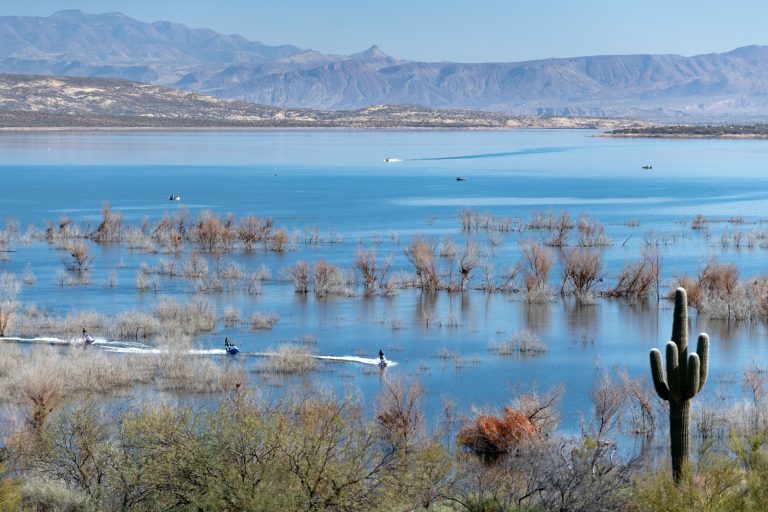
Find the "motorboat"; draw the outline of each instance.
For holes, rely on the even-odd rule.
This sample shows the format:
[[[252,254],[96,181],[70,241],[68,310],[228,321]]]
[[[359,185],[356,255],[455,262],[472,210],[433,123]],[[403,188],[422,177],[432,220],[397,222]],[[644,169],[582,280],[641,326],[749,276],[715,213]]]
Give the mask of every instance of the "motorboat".
[[[179,201],[181,200],[181,196],[179,195],[175,195],[173,194],[169,196],[169,200],[174,201]]]
[[[456,176],[456,181],[466,181],[467,179],[467,178],[462,176],[458,176],[457,178]]]

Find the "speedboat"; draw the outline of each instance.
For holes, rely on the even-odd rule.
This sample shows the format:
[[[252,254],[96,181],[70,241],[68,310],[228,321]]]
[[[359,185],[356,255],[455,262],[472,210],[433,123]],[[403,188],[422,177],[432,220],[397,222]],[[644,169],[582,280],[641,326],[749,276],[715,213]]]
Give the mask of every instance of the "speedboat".
[[[169,198],[169,200],[174,201],[179,201],[181,200],[181,196],[179,195],[170,195]]]
[[[651,170],[652,168],[652,166],[650,165],[645,165],[641,168],[647,170]]]
[[[462,176],[458,176],[457,178],[456,176],[456,181],[466,181],[467,179],[467,178]]]

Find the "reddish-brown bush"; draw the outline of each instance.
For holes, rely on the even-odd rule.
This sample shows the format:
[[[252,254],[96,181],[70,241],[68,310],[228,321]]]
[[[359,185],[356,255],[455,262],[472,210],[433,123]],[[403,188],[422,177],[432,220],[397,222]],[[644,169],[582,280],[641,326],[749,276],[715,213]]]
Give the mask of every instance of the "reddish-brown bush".
[[[459,432],[457,437],[460,445],[480,455],[500,455],[508,452],[522,443],[529,442],[536,437],[537,431],[529,419],[524,414],[508,407],[504,407],[504,418],[488,415],[481,415],[476,418],[474,424],[463,428]]]

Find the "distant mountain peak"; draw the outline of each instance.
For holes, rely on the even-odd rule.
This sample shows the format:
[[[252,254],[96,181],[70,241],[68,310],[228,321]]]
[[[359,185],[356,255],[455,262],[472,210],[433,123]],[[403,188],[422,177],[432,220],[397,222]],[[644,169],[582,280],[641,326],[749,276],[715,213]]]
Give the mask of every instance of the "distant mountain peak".
[[[81,17],[85,14],[82,10],[78,9],[66,9],[64,10],[60,10],[49,16],[51,18],[62,18]]]
[[[370,62],[391,60],[392,58],[381,50],[377,45],[372,45],[371,47],[364,51],[349,56],[350,59],[355,60],[366,61]]]

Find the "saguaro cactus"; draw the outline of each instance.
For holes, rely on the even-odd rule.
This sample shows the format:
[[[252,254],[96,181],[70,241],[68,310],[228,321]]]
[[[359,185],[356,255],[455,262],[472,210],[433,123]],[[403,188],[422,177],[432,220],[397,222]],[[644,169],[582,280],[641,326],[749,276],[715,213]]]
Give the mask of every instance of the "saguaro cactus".
[[[650,351],[651,371],[655,389],[660,398],[669,401],[671,455],[674,480],[679,481],[683,463],[687,460],[689,452],[690,401],[704,386],[708,370],[708,359],[709,337],[703,333],[698,336],[696,353],[688,354],[687,346],[688,334],[687,296],[684,288],[678,288],[675,293],[675,300],[672,337],[666,346],[666,376],[662,365],[660,351],[655,348]]]

